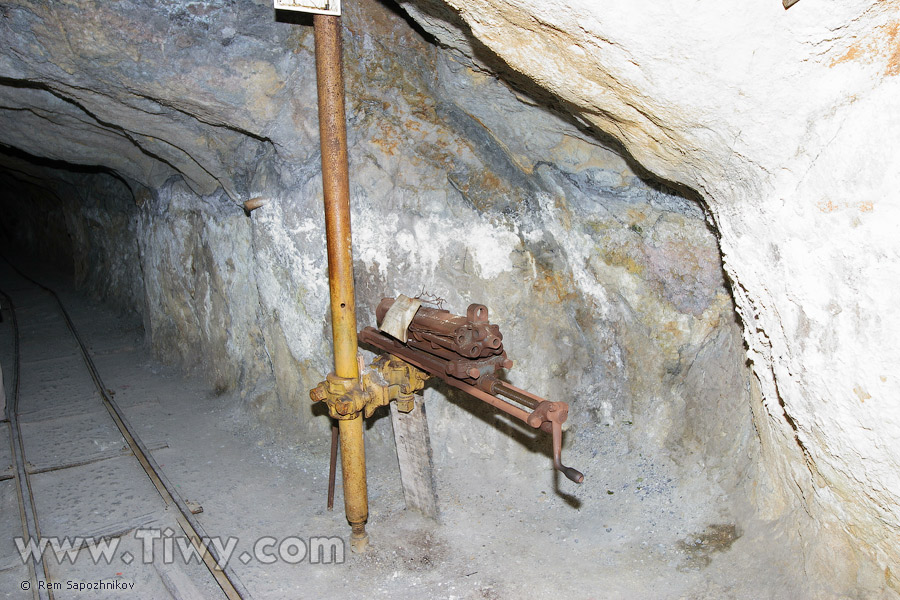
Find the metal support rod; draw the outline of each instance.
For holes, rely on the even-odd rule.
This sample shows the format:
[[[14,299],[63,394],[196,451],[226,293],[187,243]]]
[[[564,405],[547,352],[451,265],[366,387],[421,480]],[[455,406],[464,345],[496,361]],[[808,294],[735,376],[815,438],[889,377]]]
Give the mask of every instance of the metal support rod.
[[[331,436],[331,441],[329,467],[329,474],[327,500],[327,510],[333,510],[335,487],[336,461],[338,452],[339,430],[338,424],[332,419]]]
[[[351,549],[356,552],[363,552],[368,545],[368,537],[365,527],[368,515],[364,441],[363,432],[363,419],[361,415],[351,420],[339,420],[340,433],[339,437],[342,472],[342,478],[346,517],[352,528],[351,541]]]
[[[349,198],[349,186],[341,38],[341,22],[338,16],[316,14],[314,18],[314,29],[320,137],[333,339],[335,372],[338,377],[358,379],[357,344]],[[368,514],[362,414],[353,419],[340,421],[340,442],[346,516],[352,528],[351,549],[363,551],[368,543],[365,528]]]
[[[345,378],[358,378],[357,355],[357,341],[350,218],[348,165],[341,50],[341,34],[340,17],[325,15],[315,15],[314,20],[321,151],[327,245],[328,264],[336,375]]]
[[[491,387],[491,392],[495,394],[507,397],[533,410],[539,405],[542,399],[502,381],[496,380]]]

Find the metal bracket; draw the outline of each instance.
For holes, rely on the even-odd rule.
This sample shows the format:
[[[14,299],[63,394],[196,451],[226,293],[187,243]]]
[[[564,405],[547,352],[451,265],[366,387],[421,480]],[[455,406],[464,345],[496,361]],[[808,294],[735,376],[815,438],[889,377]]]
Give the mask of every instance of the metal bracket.
[[[361,368],[362,376],[358,379],[341,378],[332,373],[327,375],[326,380],[310,391],[310,397],[313,402],[326,402],[331,417],[340,420],[349,420],[357,418],[361,413],[366,417],[370,417],[378,407],[386,405],[396,400],[398,409],[402,412],[410,412],[415,407],[414,394],[422,389],[429,375],[423,371],[396,357],[383,355],[376,358],[365,372]]]

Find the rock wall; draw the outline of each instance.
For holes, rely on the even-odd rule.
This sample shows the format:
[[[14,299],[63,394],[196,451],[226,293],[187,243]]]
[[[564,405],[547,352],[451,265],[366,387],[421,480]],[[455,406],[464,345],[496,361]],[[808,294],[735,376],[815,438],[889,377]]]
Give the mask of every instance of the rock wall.
[[[684,418],[684,406],[704,403],[711,395],[690,385],[688,373],[697,356],[735,336],[730,299],[724,285],[715,242],[696,203],[640,180],[621,157],[556,114],[509,89],[464,56],[438,51],[397,14],[376,3],[363,3],[345,15],[348,107],[360,324],[374,321],[373,308],[382,295],[427,291],[460,312],[471,301],[486,302],[503,327],[518,365],[511,376],[547,395],[577,397],[583,424],[642,421],[641,435],[675,448],[700,435]],[[133,273],[143,293],[133,306],[143,313],[149,338],[161,357],[203,371],[219,391],[240,388],[263,421],[293,433],[324,430],[326,421],[312,418],[305,392],[329,370],[327,303],[311,28],[306,23],[275,23],[271,9],[250,3],[134,4],[126,8],[80,1],[51,9],[30,2],[4,8],[11,51],[4,53],[4,144],[52,160],[101,165],[131,183],[116,210],[127,215],[127,227],[111,216],[106,231],[130,231],[135,241],[122,258],[141,267]],[[741,415],[735,430],[749,432],[744,384],[732,381],[725,396]],[[739,354],[707,352],[725,373],[741,372]],[[75,262],[98,282],[108,268],[89,253]],[[267,204],[248,218],[237,204],[250,196],[265,196]],[[479,435],[486,452],[506,437],[482,423]],[[66,208],[69,223],[82,202],[77,198]],[[112,37],[106,27],[113,22],[124,34]],[[295,426],[283,426],[286,414],[298,419]],[[75,231],[73,246],[86,245]]]
[[[893,442],[900,430],[896,369],[900,356],[897,320],[891,319],[898,271],[898,188],[900,167],[893,157],[900,135],[900,22],[897,1],[856,1],[834,6],[802,1],[786,12],[778,2],[690,5],[613,1],[595,7],[585,3],[433,0],[402,5],[443,43],[474,56],[519,85],[554,98],[586,126],[613,135],[646,169],[700,193],[714,223],[744,330],[755,381],[754,415],[766,462],[775,470],[775,485],[785,496],[766,510],[773,517],[795,504],[805,534],[825,532],[820,542],[807,542],[808,570],[842,582],[856,580],[897,590],[900,559],[900,452]]]
[[[510,378],[545,395],[573,400],[569,449],[581,460],[592,459],[608,425],[628,423],[633,445],[701,465],[736,497],[748,497],[764,517],[781,520],[806,543],[807,572],[837,589],[896,587],[897,453],[888,443],[900,425],[890,400],[897,343],[887,313],[896,254],[891,228],[899,173],[885,153],[862,152],[864,142],[891,149],[897,128],[896,28],[888,2],[856,2],[827,10],[805,0],[786,12],[779,5],[675,7],[612,2],[598,8],[553,2],[404,2],[427,35],[376,1],[349,5],[344,20],[355,254],[361,325],[374,321],[373,306],[381,296],[426,291],[458,311],[474,300],[488,304],[517,363]],[[109,288],[143,315],[148,337],[160,356],[206,374],[214,390],[240,389],[251,415],[286,439],[320,439],[328,423],[310,410],[305,392],[330,369],[312,36],[308,21],[274,13],[265,2],[17,2],[0,6],[4,44],[0,56],[0,143],[21,153],[76,165],[97,165],[127,184],[93,221],[95,236],[79,234],[80,206],[102,205],[89,194],[33,183],[66,198],[55,222],[82,250],[108,231],[122,234],[106,262],[75,258],[93,289]],[[457,400],[445,403],[431,395],[434,435],[446,455],[467,452],[530,466],[540,459]],[[33,241],[46,222],[27,210],[38,202],[17,207]],[[731,296],[737,303],[754,375],[750,382]],[[247,218],[239,202],[258,195],[267,203]],[[368,438],[377,444],[387,435],[383,419]],[[115,286],[103,283],[109,269],[122,274]],[[646,169],[671,182],[648,184]],[[21,199],[4,193],[4,206]],[[729,281],[723,281],[720,245]]]

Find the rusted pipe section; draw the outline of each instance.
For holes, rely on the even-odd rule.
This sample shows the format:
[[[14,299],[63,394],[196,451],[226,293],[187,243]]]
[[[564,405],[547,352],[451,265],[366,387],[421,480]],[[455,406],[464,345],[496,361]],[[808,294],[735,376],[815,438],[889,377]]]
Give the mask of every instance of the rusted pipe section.
[[[490,383],[490,393],[506,397],[533,410],[538,406],[543,399],[505,382],[494,379]]]
[[[356,322],[351,240],[348,163],[342,66],[341,23],[339,16],[317,14],[313,17],[314,29],[320,138],[325,214],[335,373],[339,377],[358,380]],[[352,528],[351,548],[356,551],[363,551],[369,542],[365,528],[368,512],[362,414],[355,418],[339,421],[341,459],[346,516]]]
[[[526,423],[531,413],[465,382],[452,377],[445,376],[447,368],[442,359],[410,348],[403,344],[382,334],[370,326],[360,332],[361,341],[398,357],[422,370],[440,377],[446,383],[469,394]]]
[[[471,304],[468,309],[466,317],[455,315],[446,310],[422,306],[416,311],[415,316],[408,328],[408,345],[454,359],[457,355],[472,359],[482,358],[503,354],[502,337],[498,326],[488,322],[488,308],[480,304]],[[395,302],[395,298],[384,298],[376,308],[376,318],[379,326]],[[440,347],[448,352],[439,352]]]
[[[530,413],[512,404],[485,392],[464,382],[450,378],[444,378],[445,383],[457,388],[489,404],[510,415],[527,423]]]
[[[249,199],[243,203],[244,211],[249,215],[253,211],[265,205],[266,199],[262,197],[255,197],[250,199]]]
[[[336,375],[346,378],[358,378],[357,361],[357,341],[352,257],[348,165],[341,49],[341,30],[340,17],[328,15],[314,15],[319,121],[329,277]]]

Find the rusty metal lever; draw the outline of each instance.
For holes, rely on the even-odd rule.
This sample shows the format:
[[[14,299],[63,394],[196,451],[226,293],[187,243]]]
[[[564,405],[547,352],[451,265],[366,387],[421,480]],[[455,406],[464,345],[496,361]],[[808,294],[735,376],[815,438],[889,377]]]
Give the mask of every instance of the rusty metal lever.
[[[582,483],[584,479],[584,475],[579,471],[573,468],[563,465],[561,461],[562,431],[560,423],[553,422],[552,427],[552,442],[553,460],[554,468],[558,471],[562,472],[567,478],[576,483]]]
[[[489,389],[493,394],[504,396],[534,410],[527,420],[529,425],[547,431],[548,425],[552,436],[553,463],[556,470],[562,472],[567,478],[576,483],[583,483],[584,475],[576,469],[563,465],[561,461],[562,433],[562,424],[567,419],[568,411],[568,403],[549,402],[524,390],[518,388],[508,383],[491,378],[486,381],[479,381],[480,387]]]

